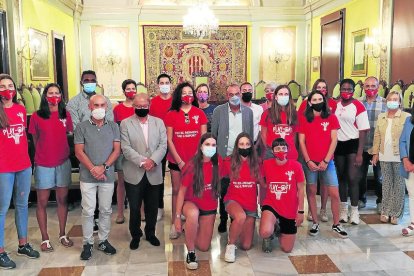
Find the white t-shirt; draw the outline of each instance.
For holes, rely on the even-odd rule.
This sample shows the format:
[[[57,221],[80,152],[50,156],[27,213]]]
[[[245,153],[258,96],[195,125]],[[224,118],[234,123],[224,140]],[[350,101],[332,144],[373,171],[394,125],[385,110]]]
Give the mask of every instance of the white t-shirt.
[[[359,131],[364,130],[369,130],[370,126],[367,113],[365,108],[363,104],[357,100],[355,98],[351,103],[345,106],[342,105],[342,102],[338,102],[337,107],[335,114],[339,121],[341,127],[338,131],[338,141],[346,141],[359,138]]]
[[[383,155],[380,151],[379,156],[379,160],[385,162],[400,162],[400,155],[394,155],[393,149],[392,138],[392,123],[393,119],[391,118],[387,118],[388,123],[387,128],[385,133],[384,144],[384,153]]]

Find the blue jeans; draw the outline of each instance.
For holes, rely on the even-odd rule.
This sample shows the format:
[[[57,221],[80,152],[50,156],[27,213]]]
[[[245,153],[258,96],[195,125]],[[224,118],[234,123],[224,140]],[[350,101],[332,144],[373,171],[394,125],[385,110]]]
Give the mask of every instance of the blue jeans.
[[[0,173],[0,248],[4,248],[4,229],[6,216],[10,203],[13,191],[14,191],[13,198],[15,209],[15,223],[19,239],[27,238],[28,218],[28,201],[30,190],[32,169],[30,167],[21,171],[9,173]]]

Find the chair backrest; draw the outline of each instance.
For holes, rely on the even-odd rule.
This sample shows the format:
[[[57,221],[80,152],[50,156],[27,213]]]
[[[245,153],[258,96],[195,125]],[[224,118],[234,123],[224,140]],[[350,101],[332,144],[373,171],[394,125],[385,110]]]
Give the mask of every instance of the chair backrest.
[[[403,102],[403,107],[409,109],[413,106],[414,102],[414,83],[411,83],[406,89],[404,93]]]
[[[266,82],[265,82],[262,80],[260,80],[255,86],[255,97],[256,99],[260,99],[264,97],[265,97],[265,88]]]
[[[304,98],[307,98],[307,96],[303,96],[301,94],[296,102],[296,110],[300,110],[299,109],[301,105],[304,100]]]
[[[41,96],[38,89],[34,87],[31,88],[31,92],[33,99],[33,100],[35,111],[39,110],[40,106],[41,98]]]
[[[379,84],[378,95],[382,97],[386,97],[388,87],[387,89],[387,82],[383,80],[382,80],[378,82],[380,83]]]
[[[144,83],[139,82],[138,84],[137,82],[137,87],[136,89],[137,93],[148,93],[148,90]]]
[[[333,91],[332,92],[332,98],[336,99],[339,98],[340,94],[340,82],[338,82],[334,87]]]
[[[301,94],[301,87],[295,80],[291,80],[288,84],[288,86],[292,94],[292,98],[295,100],[299,100],[298,99]]]
[[[27,115],[32,115],[36,110],[34,104],[33,98],[31,93],[27,87],[23,87],[25,88],[22,88],[22,96],[26,110]]]
[[[361,80],[360,80],[356,83],[354,91],[354,98],[356,98],[357,99],[361,97],[363,93],[362,90],[363,92],[363,85]]]
[[[391,87],[389,91],[391,92],[392,91],[396,91],[401,93],[404,94],[404,84],[402,80],[399,80],[395,82]]]

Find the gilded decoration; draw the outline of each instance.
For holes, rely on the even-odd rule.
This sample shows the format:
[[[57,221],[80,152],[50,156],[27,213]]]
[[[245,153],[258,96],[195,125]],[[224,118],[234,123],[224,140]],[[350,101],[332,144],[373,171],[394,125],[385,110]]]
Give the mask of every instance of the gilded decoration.
[[[196,38],[186,35],[182,31],[182,26],[167,26],[143,25],[145,65],[145,77],[150,93],[156,93],[156,78],[161,73],[168,73],[173,79],[173,83],[175,84],[185,81],[192,82],[194,76],[200,73],[207,73],[210,87],[212,100],[222,100],[227,86],[232,83],[243,83],[246,79],[247,57],[247,26],[220,26],[219,31],[207,39],[200,40]]]

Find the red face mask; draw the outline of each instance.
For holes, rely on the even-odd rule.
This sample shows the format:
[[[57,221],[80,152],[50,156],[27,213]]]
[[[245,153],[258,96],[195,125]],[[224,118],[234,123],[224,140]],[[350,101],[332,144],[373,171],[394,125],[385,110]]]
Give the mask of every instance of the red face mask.
[[[53,96],[49,97],[46,97],[47,102],[52,105],[58,105],[61,101],[61,97],[59,96]]]
[[[276,159],[278,159],[280,161],[285,161],[287,158],[287,152],[281,151],[277,152],[275,152],[273,153]]]
[[[327,94],[327,90],[325,89],[320,89],[319,92],[321,92],[325,97]]]
[[[194,98],[193,96],[185,95],[187,96],[183,96],[182,99],[183,103],[190,104],[193,102]]]
[[[13,98],[16,94],[16,91],[14,90],[5,90],[0,92],[0,97],[5,98],[3,99],[9,100]]]
[[[340,95],[343,100],[348,100],[352,98],[353,94],[354,93],[342,92],[341,91]]]
[[[368,97],[372,97],[376,95],[378,93],[378,89],[367,89],[369,90],[365,90],[365,92]]]
[[[274,94],[272,93],[268,93],[265,95],[267,100],[270,101],[272,101],[274,96]]]
[[[129,99],[133,99],[136,94],[136,92],[134,91],[130,91],[132,92],[125,92],[125,96]]]

